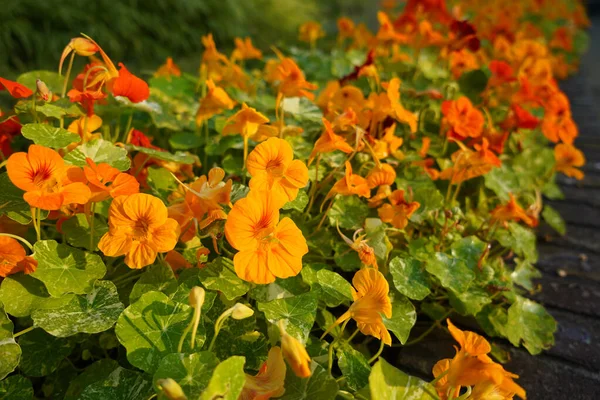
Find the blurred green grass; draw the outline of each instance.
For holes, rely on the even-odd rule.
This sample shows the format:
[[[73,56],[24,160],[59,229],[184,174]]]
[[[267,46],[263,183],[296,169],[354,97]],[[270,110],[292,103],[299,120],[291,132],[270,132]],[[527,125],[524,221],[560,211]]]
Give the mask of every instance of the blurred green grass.
[[[211,31],[220,49],[226,50],[231,48],[235,36],[250,36],[256,44],[264,49],[271,45],[292,44],[296,41],[298,25],[309,20],[319,20],[331,34],[335,33],[335,21],[338,16],[345,14],[360,20],[375,15],[377,3],[357,0],[161,0],[4,0],[0,10],[0,76],[12,78],[27,70],[57,68],[61,52],[70,39],[82,32],[91,36],[104,48],[113,60],[125,62],[130,68],[141,70],[153,70],[170,55],[186,70],[194,71],[197,67],[202,49],[200,37]]]

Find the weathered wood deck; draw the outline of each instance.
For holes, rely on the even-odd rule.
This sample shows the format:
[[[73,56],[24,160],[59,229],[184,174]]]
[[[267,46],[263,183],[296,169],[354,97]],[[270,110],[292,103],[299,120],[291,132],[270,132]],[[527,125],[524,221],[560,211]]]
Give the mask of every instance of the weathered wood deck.
[[[587,164],[584,169],[587,177],[580,182],[561,176],[560,183],[565,195],[565,200],[548,202],[565,218],[568,227],[566,237],[561,237],[546,227],[540,227],[538,243],[540,259],[537,265],[543,275],[538,281],[542,286],[542,291],[532,296],[534,300],[543,303],[558,322],[555,347],[537,356],[532,356],[523,348],[515,349],[507,341],[503,347],[510,351],[511,361],[504,367],[522,376],[518,381],[527,391],[529,400],[545,399],[600,399],[600,14],[592,18],[590,49],[581,61],[580,72],[560,85],[570,99],[574,118],[579,127],[579,136],[575,144],[583,150],[587,159]],[[398,364],[408,372],[429,378],[433,364],[442,357],[452,357],[454,353],[452,337],[441,331],[435,331],[419,344],[400,349]]]

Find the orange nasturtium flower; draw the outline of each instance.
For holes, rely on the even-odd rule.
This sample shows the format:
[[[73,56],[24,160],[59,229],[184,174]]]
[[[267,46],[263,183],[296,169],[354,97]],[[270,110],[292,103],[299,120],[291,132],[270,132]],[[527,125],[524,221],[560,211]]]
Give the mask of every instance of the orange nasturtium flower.
[[[169,78],[173,76],[177,77],[181,77],[181,71],[179,67],[174,63],[172,58],[168,57],[163,65],[158,68],[154,75],[156,77],[164,77]]]
[[[235,103],[229,96],[225,90],[215,85],[213,81],[210,79],[206,81],[207,89],[207,93],[200,103],[196,116],[196,123],[199,127],[203,122],[209,119],[213,116],[221,113],[225,109],[229,110],[233,109]]]
[[[9,178],[15,186],[25,191],[23,198],[31,207],[47,210],[57,210],[66,205],[73,204],[86,204],[90,197],[90,190],[83,182],[85,178],[80,167],[66,165],[61,156],[54,150],[38,145],[31,145],[27,153],[19,152],[10,156],[6,165]]]
[[[293,59],[286,57],[281,60],[281,61],[277,68],[277,73],[280,80],[278,88],[280,95],[287,97],[305,97],[310,100],[314,100],[314,93],[308,91],[317,89],[317,85],[311,83],[306,81],[304,73],[299,67]]]
[[[87,166],[83,167],[84,173],[88,181],[91,192],[91,196],[90,201],[95,202],[102,201],[110,197],[115,198],[119,196],[135,194],[139,192],[139,183],[132,175],[122,172],[106,163],[97,164],[89,158],[86,158]]]
[[[337,21],[337,26],[339,34],[338,35],[338,40],[342,40],[346,38],[350,38],[353,36],[355,29],[355,25],[354,21],[349,18],[345,17],[340,17]]]
[[[247,168],[249,173],[252,177],[249,183],[250,190],[267,190],[272,191],[277,195],[282,194],[286,197],[287,201],[291,201],[295,199],[298,193],[299,189],[305,187],[308,181],[308,169],[302,161],[298,160],[293,160],[293,152],[292,148],[288,142],[282,139],[273,137],[258,145],[250,154],[247,161]]]
[[[283,278],[297,275],[302,268],[302,257],[309,251],[306,241],[300,230],[290,218],[286,217],[279,221],[279,210],[287,200],[285,196],[267,191],[251,190],[247,197],[237,201],[229,213],[225,228],[226,239],[238,252],[234,257],[234,266],[236,273],[241,279],[260,284],[267,284],[273,282],[276,277]]]
[[[226,124],[222,131],[222,135],[240,134],[244,140],[244,163],[246,162],[248,151],[248,140],[251,138],[255,140],[260,138],[276,136],[278,132],[276,128],[268,125],[269,119],[254,108],[250,107],[249,108],[244,102],[241,109],[227,120]]]
[[[310,43],[311,47],[314,47],[318,39],[325,36],[325,33],[320,23],[313,21],[309,21],[302,24],[299,28],[299,40],[305,42]]]
[[[73,52],[79,56],[88,57],[93,55],[101,49],[94,41],[81,37],[73,38],[65,48],[62,53],[59,65],[59,72],[61,72],[64,61],[69,54]]]
[[[482,113],[474,107],[471,102],[467,97],[463,96],[458,99],[453,101],[444,101],[441,108],[444,116],[444,122],[448,125],[450,129],[447,134],[451,138],[458,140],[463,140],[469,137],[474,138],[481,136],[484,124],[484,118]]]
[[[255,48],[252,43],[251,38],[247,37],[245,39],[239,38],[235,38],[235,45],[237,47],[233,50],[231,58],[233,60],[262,59],[262,53],[259,49]]]
[[[0,77],[0,91],[7,90],[12,97],[17,98],[25,98],[29,97],[34,93],[30,89],[23,85],[16,82],[5,79]]]
[[[451,158],[455,165],[444,170],[439,174],[439,178],[445,180],[450,180],[450,184],[457,184],[465,181],[485,174],[495,167],[501,167],[501,160],[489,149],[489,141],[484,137],[481,144],[474,144],[476,151],[473,151],[466,148],[461,149],[452,154]]]
[[[389,285],[382,273],[373,268],[365,268],[356,272],[352,282],[353,285],[352,294],[354,301],[350,308],[331,325],[323,335],[323,337],[328,333],[336,326],[351,318],[355,320],[360,331],[365,335],[370,335],[381,340],[387,345],[391,345],[392,341],[390,334],[384,324],[381,314],[385,315],[387,319],[392,317],[392,308],[391,301],[389,297]]]
[[[542,131],[549,140],[555,143],[561,141],[567,144],[572,144],[578,135],[578,129],[572,118],[568,99],[563,93],[557,93],[549,99],[542,123]]]
[[[357,174],[353,174],[351,163],[347,161],[345,163],[345,176],[335,183],[327,195],[325,200],[326,200],[338,194],[345,196],[357,195],[360,197],[370,198],[371,194],[368,182],[365,178]]]
[[[493,362],[487,354],[492,350],[488,340],[473,332],[460,330],[453,325],[450,320],[447,320],[449,330],[454,339],[459,343],[460,347],[453,359],[442,359],[433,367],[433,373],[435,377],[445,374],[436,383],[436,389],[442,399],[446,399],[451,395],[456,398],[463,386],[480,386],[479,390],[492,384],[494,388],[485,388],[493,393],[506,393],[506,397],[493,397],[500,399],[512,399],[515,394],[524,400],[526,396],[525,390],[514,382],[513,378],[519,377],[508,372],[499,364]]]
[[[370,188],[373,189],[380,186],[385,185],[392,185],[396,178],[396,172],[393,167],[389,164],[384,163],[377,166],[370,170],[366,178]]]
[[[34,272],[37,267],[37,261],[30,256],[27,256],[24,248],[18,241],[10,237],[0,235],[0,277],[5,277],[12,274],[23,271],[26,275]]]
[[[352,240],[346,236],[340,231],[339,226],[336,226],[338,232],[346,244],[350,246],[352,250],[356,251],[362,263],[373,268],[378,269],[378,266],[375,254],[373,248],[367,244],[368,240],[363,239],[367,235],[359,235],[362,229],[357,230],[354,232]]]
[[[388,82],[386,92],[392,111],[391,116],[399,122],[405,123],[409,125],[411,133],[415,133],[417,130],[417,126],[418,118],[416,114],[405,109],[400,101],[400,89],[401,81],[397,78],[393,78]]]
[[[148,84],[143,80],[133,74],[125,67],[123,63],[119,63],[120,68],[118,77],[112,81],[112,92],[115,97],[119,96],[128,98],[133,103],[138,103],[148,99],[150,92]]]
[[[244,386],[240,395],[239,400],[266,400],[282,396],[285,392],[284,384],[287,368],[283,358],[281,347],[275,346],[269,350],[267,361],[262,364],[257,375],[251,376],[246,374],[246,380]]]
[[[397,158],[401,158],[402,156],[401,152],[398,152],[399,147],[403,144],[403,139],[395,135],[396,123],[394,122],[389,127],[385,128],[383,136],[381,139],[374,139],[375,143],[373,146],[374,154],[379,160],[384,159],[390,156],[394,156]]]
[[[555,169],[556,171],[561,172],[570,177],[580,180],[584,179],[584,174],[578,167],[585,165],[585,157],[583,153],[570,144],[563,144],[561,143],[556,146],[554,150],[555,162],[556,160]]]
[[[309,157],[308,164],[310,165],[312,161],[318,153],[326,153],[338,150],[342,151],[345,153],[351,153],[355,150],[346,141],[343,137],[334,133],[331,123],[323,117],[322,119],[325,129],[322,135],[317,140],[314,145],[314,147]]]
[[[421,205],[417,202],[405,200],[404,190],[394,190],[388,198],[389,202],[381,206],[378,210],[378,215],[383,222],[390,223],[396,228],[403,229],[407,226],[409,218]]]
[[[491,218],[493,222],[497,221],[506,224],[507,221],[521,221],[531,227],[537,226],[538,222],[536,218],[531,216],[527,214],[523,208],[517,203],[512,193],[509,193],[509,199],[508,203],[502,205],[498,205],[491,213]]]
[[[139,269],[154,262],[158,254],[173,250],[178,240],[180,229],[179,225],[174,219],[168,218],[167,208],[161,200],[148,194],[137,193],[127,196],[121,196],[114,199],[109,207],[109,230],[101,239],[98,245],[99,249],[107,256],[114,257],[125,255],[125,264],[133,269]]]

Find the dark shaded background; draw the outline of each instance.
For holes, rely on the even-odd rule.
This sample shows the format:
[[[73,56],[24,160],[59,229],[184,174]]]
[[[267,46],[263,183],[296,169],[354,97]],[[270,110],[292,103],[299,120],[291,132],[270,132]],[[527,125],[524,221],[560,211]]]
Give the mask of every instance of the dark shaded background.
[[[0,76],[15,78],[19,73],[35,69],[57,69],[61,52],[70,39],[82,32],[94,38],[105,50],[113,60],[125,62],[129,68],[140,72],[154,70],[170,55],[185,70],[193,73],[198,66],[202,48],[200,37],[211,31],[220,49],[226,51],[233,46],[233,38],[237,36],[250,36],[259,48],[267,49],[270,45],[296,42],[298,25],[309,20],[319,20],[333,37],[336,33],[336,18],[344,14],[360,21],[376,22],[376,13],[380,2],[373,0],[117,0],[0,0]]]

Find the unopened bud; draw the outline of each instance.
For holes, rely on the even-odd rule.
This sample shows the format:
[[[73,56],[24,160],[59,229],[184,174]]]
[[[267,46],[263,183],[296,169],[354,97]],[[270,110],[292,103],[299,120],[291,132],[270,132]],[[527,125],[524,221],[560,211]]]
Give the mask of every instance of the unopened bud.
[[[189,303],[191,307],[196,308],[201,308],[204,302],[205,298],[205,291],[202,287],[196,286],[191,289],[189,296]]]
[[[170,400],[188,400],[182,389],[177,382],[170,378],[161,379],[156,382],[162,390],[166,397]]]
[[[245,305],[240,303],[236,303],[232,308],[232,315],[231,313],[232,318],[237,319],[235,320],[240,320],[251,317],[254,313],[253,309]]]
[[[68,45],[77,55],[87,57],[95,54],[99,49],[98,45],[97,45],[90,40],[82,37],[73,38]]]
[[[45,83],[39,79],[37,79],[36,82],[37,91],[41,99],[47,102],[51,100],[52,98],[52,92],[50,91]]]
[[[278,325],[280,330],[281,338],[281,346],[284,357],[296,375],[301,378],[306,378],[311,376],[312,372],[310,367],[311,359],[302,343],[287,333],[283,325],[283,321],[280,320]]]

